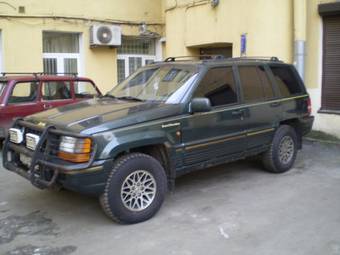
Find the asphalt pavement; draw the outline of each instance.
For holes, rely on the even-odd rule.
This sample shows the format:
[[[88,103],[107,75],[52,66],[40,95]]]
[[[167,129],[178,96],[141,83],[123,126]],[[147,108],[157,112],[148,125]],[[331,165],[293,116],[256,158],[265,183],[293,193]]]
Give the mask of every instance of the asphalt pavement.
[[[299,153],[294,168],[290,171],[281,175],[264,172],[257,160],[246,160],[207,169],[178,178],[175,190],[169,193],[161,210],[154,218],[146,222],[134,225],[120,225],[112,222],[103,214],[96,198],[88,197],[67,191],[42,191],[35,188],[20,176],[0,168],[0,254],[30,255],[107,254],[141,254],[212,255],[216,254],[257,255],[340,255],[340,145],[324,144],[307,141]]]

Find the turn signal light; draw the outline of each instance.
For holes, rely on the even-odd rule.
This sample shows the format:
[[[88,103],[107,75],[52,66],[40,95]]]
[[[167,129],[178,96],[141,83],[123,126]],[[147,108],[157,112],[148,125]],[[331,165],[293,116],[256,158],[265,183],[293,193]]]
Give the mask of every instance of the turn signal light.
[[[86,162],[90,160],[91,149],[92,145],[92,140],[89,138],[78,138],[67,136],[63,136],[62,138],[61,136],[61,141],[59,147],[58,157],[66,161],[70,161],[76,163],[81,163]]]
[[[88,153],[77,154],[69,153],[61,151],[58,153],[58,157],[66,161],[68,161],[76,163],[81,163],[88,162],[90,159],[90,154]]]

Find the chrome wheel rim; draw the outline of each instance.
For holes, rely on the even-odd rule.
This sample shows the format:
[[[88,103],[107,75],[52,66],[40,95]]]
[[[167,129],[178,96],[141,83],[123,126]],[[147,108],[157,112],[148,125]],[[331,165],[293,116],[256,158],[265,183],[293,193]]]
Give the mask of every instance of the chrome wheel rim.
[[[287,164],[292,160],[294,153],[294,143],[293,139],[289,136],[284,136],[281,141],[279,147],[279,158],[282,164]]]
[[[156,188],[157,190],[156,182],[152,174],[144,170],[136,170],[126,177],[121,187],[121,199],[123,203],[126,208],[132,211],[141,211],[145,209],[150,206],[154,199],[156,194]]]

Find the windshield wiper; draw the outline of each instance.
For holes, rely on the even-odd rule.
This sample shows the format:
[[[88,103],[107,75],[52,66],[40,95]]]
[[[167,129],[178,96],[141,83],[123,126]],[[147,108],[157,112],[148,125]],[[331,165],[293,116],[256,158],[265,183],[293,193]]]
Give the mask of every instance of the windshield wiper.
[[[124,96],[120,97],[116,97],[117,99],[124,100],[138,101],[141,102],[146,101],[144,100],[136,97],[128,96]]]
[[[102,95],[100,98],[108,97],[111,98],[116,99],[118,98],[113,95],[109,94],[104,94],[106,95]]]

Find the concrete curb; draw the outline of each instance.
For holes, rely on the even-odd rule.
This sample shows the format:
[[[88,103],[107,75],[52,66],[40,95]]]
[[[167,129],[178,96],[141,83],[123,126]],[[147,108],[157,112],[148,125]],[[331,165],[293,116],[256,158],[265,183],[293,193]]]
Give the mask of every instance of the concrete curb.
[[[302,139],[309,141],[322,143],[326,143],[331,144],[340,145],[340,142],[338,142],[327,140],[317,139],[315,138],[305,137]]]

